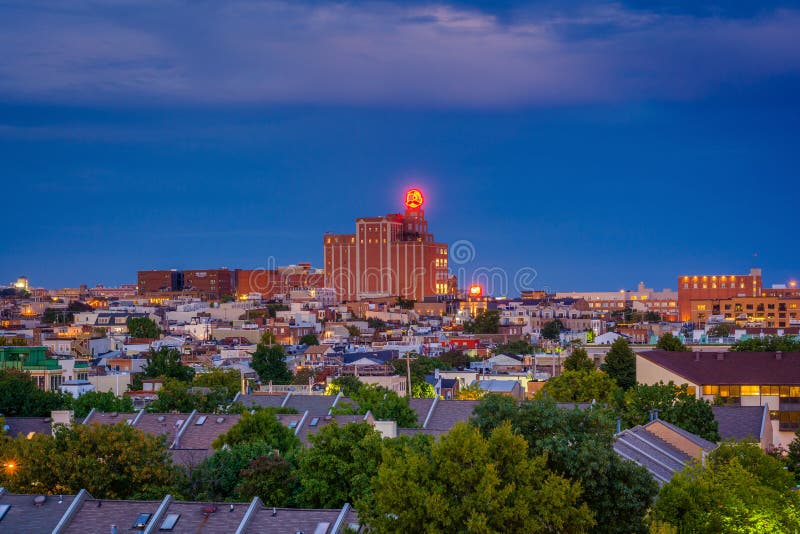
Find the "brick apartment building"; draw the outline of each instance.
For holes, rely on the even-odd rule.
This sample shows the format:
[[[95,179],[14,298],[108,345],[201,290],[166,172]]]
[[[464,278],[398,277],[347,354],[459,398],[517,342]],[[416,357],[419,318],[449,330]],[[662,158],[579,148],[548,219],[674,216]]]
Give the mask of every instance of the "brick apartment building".
[[[715,316],[727,322],[735,323],[739,327],[787,328],[800,326],[800,298],[796,297],[785,298],[768,296],[753,297],[749,296],[741,296],[724,299],[697,299],[690,301],[690,320],[700,327],[704,327],[710,317]]]
[[[391,214],[381,217],[357,218],[355,234],[325,234],[323,238],[325,285],[335,289],[340,299],[345,300],[389,296],[395,296],[422,301],[425,296],[447,295],[452,289],[448,275],[448,245],[436,242],[429,231],[422,207],[423,197],[418,190],[409,190],[406,195],[405,214]]]
[[[240,296],[245,296],[254,293],[260,294],[265,299],[271,299],[288,294],[292,290],[302,289],[323,288],[325,281],[324,272],[320,269],[312,269],[310,263],[298,263],[300,264],[286,267],[279,267],[275,269],[244,269],[236,271],[236,293]]]
[[[685,275],[678,277],[678,297],[680,317],[681,322],[692,321],[692,302],[698,300],[719,300],[737,297],[758,297],[762,295],[762,276],[761,269],[753,268],[748,275]]]
[[[188,270],[150,270],[137,272],[137,286],[139,295],[151,295],[159,293],[168,293],[185,292],[198,295],[207,299],[219,299],[227,295],[235,296],[235,289],[236,271],[225,268],[218,269]]]
[[[137,290],[140,295],[163,292],[175,292],[183,290],[183,272],[175,270],[148,270],[137,272]]]

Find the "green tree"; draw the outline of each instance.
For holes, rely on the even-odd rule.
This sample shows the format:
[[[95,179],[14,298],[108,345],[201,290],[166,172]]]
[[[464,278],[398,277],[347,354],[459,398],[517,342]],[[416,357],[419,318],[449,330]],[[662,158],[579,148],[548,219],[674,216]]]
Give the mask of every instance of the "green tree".
[[[472,422],[486,436],[505,422],[510,421],[514,430],[527,440],[531,456],[546,454],[548,468],[572,480],[579,481],[584,491],[579,500],[589,506],[597,522],[592,532],[617,533],[646,532],[645,516],[658,490],[656,483],[646,469],[632,462],[622,460],[612,449],[614,425],[610,412],[597,407],[593,409],[559,409],[551,398],[513,403],[494,395],[486,397],[475,409]]]
[[[63,409],[68,401],[65,396],[55,392],[46,392],[37,388],[35,381],[27,372],[13,369],[0,370],[0,414],[12,417],[49,417],[52,410]]]
[[[63,309],[46,308],[43,313],[40,319],[42,323],[51,324],[71,324],[74,320],[74,315],[73,313]]]
[[[315,346],[319,345],[319,341],[316,335],[312,333],[306,334],[300,338],[299,343],[302,345],[311,346]]]
[[[708,337],[719,338],[724,337],[728,337],[732,335],[734,330],[734,325],[730,323],[722,322],[723,323],[718,323],[710,327],[707,332]]]
[[[800,497],[793,489],[794,481],[789,473],[782,469],[781,462],[763,453],[756,445],[749,443],[726,442],[709,455],[705,465],[695,464],[676,474],[669,483],[663,486],[658,500],[652,510],[652,516],[655,521],[671,526],[683,532],[710,533],[726,532],[737,533],[780,533],[800,531]]]
[[[563,363],[563,368],[567,371],[594,371],[596,368],[594,361],[590,359],[587,352],[584,348],[579,346],[574,348],[573,349],[569,356],[566,357]]]
[[[17,468],[0,471],[0,486],[19,493],[75,494],[84,487],[94,497],[105,499],[159,499],[172,490],[174,484],[180,480],[180,473],[172,466],[171,457],[164,444],[163,438],[147,434],[125,423],[114,425],[78,425],[58,428],[54,436],[38,434],[29,439],[22,436],[0,444],[0,456],[4,464],[14,461]]]
[[[411,359],[410,364],[407,364],[406,358],[400,358],[394,359],[389,362],[393,367],[397,375],[405,376],[407,373],[407,365],[410,365],[410,371],[412,384],[424,381],[425,376],[432,374],[435,369],[446,369],[450,368],[447,364],[438,358],[433,358],[412,353],[408,355]]]
[[[147,317],[131,317],[127,323],[128,333],[130,337],[134,338],[155,339],[159,338],[161,334],[161,330],[155,321]]]
[[[796,352],[800,351],[800,342],[796,337],[787,335],[781,336],[766,336],[762,338],[751,338],[738,341],[733,344],[730,349],[731,351],[748,352],[774,352],[778,351],[787,352]]]
[[[317,373],[311,368],[306,368],[297,369],[294,375],[292,383],[296,385],[303,385],[308,386],[310,380],[312,383],[316,382]]]
[[[210,388],[221,394],[226,401],[230,402],[241,389],[241,384],[242,376],[239,370],[233,369],[220,369],[216,368],[195,375],[192,386]]]
[[[672,382],[665,384],[661,382],[655,385],[648,385],[638,384],[625,392],[621,412],[624,421],[627,426],[645,425],[649,420],[650,411],[658,410],[658,417],[687,431],[700,436],[713,442],[719,441],[718,425],[710,405],[707,401],[697,398],[688,392],[688,386],[685,384],[679,387]]]
[[[458,350],[450,350],[440,355],[439,360],[443,362],[447,367],[448,369],[463,368],[467,368],[474,359],[463,352]]]
[[[429,532],[586,532],[595,524],[587,506],[578,503],[580,486],[547,470],[545,456],[528,457],[525,439],[513,433],[508,423],[495,429],[487,439],[477,430],[463,423],[457,423],[450,432],[443,436],[425,452],[407,447],[399,454],[386,455],[374,483],[374,496],[356,502],[359,512],[370,526],[379,532],[417,532],[422,528]]]
[[[225,433],[217,437],[211,445],[216,449],[221,449],[224,445],[231,446],[243,443],[261,442],[269,445],[270,450],[277,449],[281,454],[286,455],[293,453],[301,446],[300,442],[292,430],[280,423],[273,410],[261,408],[252,413],[248,412],[244,413],[238,422]]]
[[[422,381],[412,383],[412,398],[433,398],[437,395],[433,386],[427,382]]]
[[[794,474],[797,483],[800,484],[800,429],[795,433],[795,437],[789,445],[784,459],[788,470]]]
[[[245,497],[239,493],[239,489],[247,479],[243,479],[243,472],[249,468],[253,461],[273,455],[271,444],[261,441],[238,443],[229,448],[218,450],[198,464],[191,472],[188,485],[185,494],[191,495],[193,499],[211,501],[241,500]]]
[[[274,384],[292,384],[293,376],[286,364],[285,359],[285,352],[283,348],[280,344],[275,343],[275,338],[269,333],[265,333],[252,356],[252,368],[257,372],[262,383],[272,382]]]
[[[357,338],[361,337],[362,333],[360,329],[355,325],[346,325],[345,328],[347,329],[349,336],[353,338]]]
[[[541,391],[541,396],[546,396],[558,402],[569,402],[578,403],[594,401],[607,404],[614,400],[615,393],[618,388],[615,381],[602,371],[592,370],[588,371],[566,371],[560,375],[550,378],[545,384]]]
[[[660,336],[655,347],[660,350],[675,352],[688,352],[689,350],[679,338],[668,332]]]
[[[499,312],[495,310],[486,310],[488,311],[479,312],[476,317],[472,320],[465,321],[463,325],[464,332],[476,334],[496,334],[499,329]]]
[[[417,427],[417,414],[410,407],[407,397],[400,397],[394,392],[378,385],[362,384],[358,388],[347,393],[355,405],[346,401],[341,401],[333,411],[338,414],[366,414],[369,410],[377,420],[389,420],[397,422],[398,427],[405,428]]]
[[[74,415],[76,419],[80,419],[85,418],[92,409],[106,413],[116,412],[121,413],[130,413],[135,411],[134,406],[130,398],[126,396],[118,397],[111,391],[103,392],[89,391],[74,399],[70,396],[66,396],[68,407],[74,411]]]
[[[636,358],[635,354],[624,337],[619,337],[613,343],[605,358],[605,362],[602,364],[601,369],[614,379],[621,388],[626,390],[632,387],[636,384]]]
[[[239,473],[240,481],[233,492],[236,501],[249,501],[258,496],[266,507],[296,507],[301,489],[298,471],[293,462],[275,454],[267,454],[253,458],[245,469]]]
[[[327,395],[336,395],[340,392],[347,397],[351,397],[364,385],[356,376],[346,375],[334,379],[327,387],[325,393]]]
[[[533,353],[535,349],[533,345],[524,340],[518,340],[499,345],[492,351],[496,354],[508,354],[512,355],[531,354]]]
[[[478,381],[474,381],[472,384],[465,386],[460,387],[456,395],[457,400],[477,400],[481,399],[486,396],[487,392],[480,388]]]
[[[546,324],[542,327],[540,333],[542,338],[557,342],[560,340],[560,333],[565,329],[563,323],[558,319],[554,319]]]
[[[323,427],[315,434],[308,435],[312,446],[301,451],[298,458],[299,474],[302,491],[300,499],[304,506],[316,508],[339,508],[346,502],[353,503],[366,497],[371,490],[371,480],[376,474],[381,460],[382,448],[381,436],[372,426],[365,422],[351,423],[340,427],[335,421]]]
[[[163,346],[157,350],[151,350],[147,358],[147,363],[143,369],[142,378],[150,379],[153,378],[170,378],[185,382],[191,382],[195,373],[193,369],[187,366],[182,363],[181,355],[178,349]],[[141,383],[139,380],[139,384],[133,384],[134,389],[141,389]]]
[[[204,413],[214,413],[223,412],[228,402],[223,392],[224,388],[215,389],[201,388],[191,388],[191,384],[172,378],[165,378],[162,386],[159,390],[157,399],[150,403],[146,408],[149,413],[164,413],[175,412],[188,413],[194,410]]]

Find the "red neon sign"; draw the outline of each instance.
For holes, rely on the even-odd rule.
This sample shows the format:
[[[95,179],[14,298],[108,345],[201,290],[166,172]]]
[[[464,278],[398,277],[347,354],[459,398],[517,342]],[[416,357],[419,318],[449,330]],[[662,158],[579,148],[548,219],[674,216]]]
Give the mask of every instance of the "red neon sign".
[[[472,297],[480,297],[482,294],[482,288],[481,286],[476,284],[469,287],[469,295]]]
[[[414,188],[408,190],[405,195],[405,204],[407,208],[412,209],[418,209],[422,206],[424,202],[424,198],[420,190]]]

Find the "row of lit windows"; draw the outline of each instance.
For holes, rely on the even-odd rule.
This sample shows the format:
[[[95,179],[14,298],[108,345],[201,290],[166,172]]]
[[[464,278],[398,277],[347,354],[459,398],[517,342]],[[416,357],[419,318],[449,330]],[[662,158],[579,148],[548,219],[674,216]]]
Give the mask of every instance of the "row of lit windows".
[[[800,397],[800,386],[776,385],[704,385],[702,389],[704,395],[718,395],[722,397],[763,396],[767,395],[785,397]]]
[[[700,288],[698,283],[693,283],[692,286],[695,290]],[[711,283],[711,289],[717,289],[717,283]],[[707,283],[702,284],[702,289],[708,289],[709,287]],[[719,285],[721,289],[725,289],[727,284],[723,283]],[[731,289],[735,289],[737,285],[733,283],[729,285]],[[684,289],[689,289],[689,283],[684,283]],[[745,284],[741,283],[739,287],[741,289],[745,289]]]
[[[436,283],[435,288],[436,293],[439,294],[447,294],[449,286],[447,283]]]
[[[731,275],[730,278],[731,281],[734,282],[736,281],[736,276]],[[728,276],[722,276],[721,275],[720,280],[724,281],[727,280]],[[706,281],[710,278],[707,276],[703,276],[701,277],[703,281]],[[693,275],[692,280],[696,281],[700,278],[698,276],[694,276]],[[689,280],[689,276],[685,276],[683,277],[684,281],[688,281]],[[713,280],[717,280],[718,277],[715,275],[710,277]]]

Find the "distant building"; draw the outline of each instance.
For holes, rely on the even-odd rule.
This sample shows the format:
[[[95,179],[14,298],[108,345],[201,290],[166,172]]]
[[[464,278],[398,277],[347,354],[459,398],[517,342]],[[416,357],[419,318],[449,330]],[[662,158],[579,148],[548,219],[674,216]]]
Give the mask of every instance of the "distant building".
[[[357,218],[355,234],[325,234],[323,238],[325,285],[336,290],[341,300],[356,300],[364,298],[394,296],[421,301],[427,296],[446,295],[454,292],[448,274],[448,245],[436,242],[429,231],[422,206],[424,200],[419,190],[408,190],[404,214],[391,214],[381,217]]]
[[[692,300],[703,300],[726,299],[734,297],[757,297],[762,295],[762,273],[760,268],[752,268],[748,275],[683,275],[678,278],[678,295],[680,320],[684,322],[692,321]],[[702,321],[706,320],[709,313],[700,313]]]

